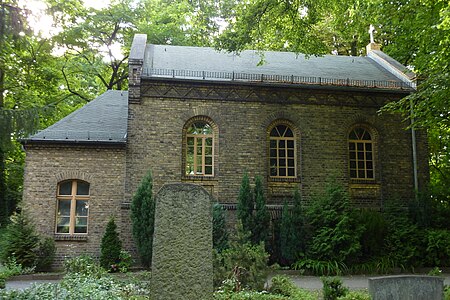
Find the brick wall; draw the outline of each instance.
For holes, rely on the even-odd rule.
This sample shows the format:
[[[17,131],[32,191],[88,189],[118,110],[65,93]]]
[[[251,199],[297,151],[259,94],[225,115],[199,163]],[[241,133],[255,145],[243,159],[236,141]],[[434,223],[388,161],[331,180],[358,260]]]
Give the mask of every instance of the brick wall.
[[[269,203],[281,204],[284,198],[289,197],[297,186],[300,190],[304,201],[311,201],[313,195],[320,192],[331,177],[349,188],[356,204],[380,208],[383,200],[395,197],[405,199],[413,198],[413,177],[411,135],[401,117],[396,115],[378,113],[379,108],[387,102],[401,98],[405,94],[367,91],[347,92],[343,90],[315,90],[304,88],[280,87],[276,88],[256,85],[227,85],[196,83],[188,85],[180,82],[145,81],[142,87],[140,104],[132,103],[129,107],[129,124],[126,199],[130,198],[147,169],[152,169],[154,177],[154,191],[158,190],[164,183],[185,181],[204,185],[220,202],[231,203],[236,201],[241,179],[245,171],[251,176],[260,175],[266,178],[265,185]],[[197,116],[207,116],[217,125],[215,147],[215,177],[196,180],[183,177],[182,162],[183,127],[190,119]],[[289,120],[295,127],[299,134],[297,141],[298,161],[297,180],[275,182],[268,179],[268,137],[267,130],[270,124],[279,119]],[[356,124],[368,124],[373,130],[376,141],[376,180],[370,184],[350,180],[348,174],[348,152],[347,138],[350,128]],[[421,179],[422,184],[427,180],[426,153],[426,136],[420,132],[418,136]]]
[[[118,222],[121,218],[121,204],[123,200],[123,187],[125,171],[125,149],[73,146],[37,146],[29,145],[26,150],[26,168],[23,197],[23,207],[30,215],[40,233],[55,237],[57,249],[55,267],[60,267],[65,257],[74,256],[84,253],[98,257],[100,253],[100,245],[103,234],[110,216],[114,216]],[[62,235],[54,236],[57,204],[56,195],[58,182],[69,179],[81,179],[90,183],[89,215],[88,233],[87,237],[71,238],[66,238]],[[121,232],[122,239],[130,237],[128,232]]]

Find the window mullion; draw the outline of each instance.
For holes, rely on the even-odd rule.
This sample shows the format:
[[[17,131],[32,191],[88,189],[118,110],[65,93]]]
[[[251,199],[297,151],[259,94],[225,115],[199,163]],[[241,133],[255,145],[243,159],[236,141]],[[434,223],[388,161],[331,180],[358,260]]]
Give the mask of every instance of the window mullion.
[[[206,169],[205,165],[206,161],[205,157],[206,153],[205,147],[206,149],[206,138],[204,135],[202,138],[202,175],[206,175]]]
[[[77,187],[77,181],[75,180],[73,180],[72,184],[72,188],[70,208],[70,213],[69,232],[70,234],[74,234],[75,222],[76,201]]]

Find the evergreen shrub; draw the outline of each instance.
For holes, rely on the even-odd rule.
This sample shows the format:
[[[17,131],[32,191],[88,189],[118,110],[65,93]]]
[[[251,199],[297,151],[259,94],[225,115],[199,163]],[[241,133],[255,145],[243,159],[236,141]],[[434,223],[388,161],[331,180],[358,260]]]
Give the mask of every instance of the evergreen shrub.
[[[253,228],[253,218],[254,202],[252,193],[250,185],[250,182],[248,174],[244,174],[241,184],[237,201],[237,218],[241,221],[244,232],[251,232]]]
[[[50,238],[42,237],[36,233],[34,226],[24,211],[22,213],[13,215],[10,222],[3,233],[0,250],[0,260],[4,263],[12,259],[13,259],[24,268],[33,268],[38,267],[39,270],[44,270],[50,267],[54,259],[55,248],[54,241]]]
[[[340,278],[334,277],[322,277],[323,287],[323,299],[326,300],[336,300],[340,297],[346,296],[349,290],[348,289],[342,285],[342,281]]]
[[[255,244],[259,244],[261,242],[267,243],[268,242],[270,222],[270,215],[267,209],[266,204],[266,200],[264,195],[264,191],[261,176],[256,176],[255,181],[254,196],[255,208],[255,212],[253,218],[252,238],[252,242]]]
[[[267,264],[269,255],[264,248],[264,244],[254,245],[249,241],[249,234],[243,231],[241,222],[237,221],[236,238],[230,242],[230,247],[220,253],[214,252],[214,282],[216,287],[221,285],[227,279],[232,280],[235,284],[234,291],[239,291],[245,288],[256,290],[262,290],[266,281],[269,269]]]
[[[114,218],[111,217],[107,224],[105,232],[102,238],[101,245],[100,265],[107,270],[114,272],[118,270],[118,265],[120,262],[120,257],[122,249],[122,243],[120,239],[117,231],[117,227],[115,223]]]
[[[152,193],[152,188],[153,188],[151,171],[149,171],[142,180],[132,200],[131,207],[132,233],[138,252],[140,256],[142,265],[147,268],[151,266],[153,243],[154,227],[155,209],[155,205]]]
[[[228,234],[226,224],[225,212],[223,208],[220,204],[216,203],[213,206],[213,248],[219,252],[219,253],[228,248]]]

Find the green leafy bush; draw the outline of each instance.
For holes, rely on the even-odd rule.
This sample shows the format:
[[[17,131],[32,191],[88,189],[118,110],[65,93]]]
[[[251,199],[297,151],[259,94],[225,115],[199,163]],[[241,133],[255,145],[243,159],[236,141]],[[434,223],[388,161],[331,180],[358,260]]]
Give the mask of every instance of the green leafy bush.
[[[155,208],[155,204],[152,193],[152,189],[153,187],[151,170],[144,177],[132,199],[131,208],[132,231],[134,240],[136,244],[137,249],[140,256],[142,265],[147,268],[151,266],[153,243],[154,226]]]
[[[446,287],[445,285],[444,292],[444,300],[450,300],[450,287],[448,284]]]
[[[296,287],[292,281],[287,276],[283,275],[279,275],[272,278],[270,287],[269,292],[273,294],[281,295],[289,297],[293,295],[297,288]]]
[[[228,234],[226,226],[225,212],[223,208],[220,204],[216,203],[213,206],[213,248],[217,250],[219,253],[227,248],[228,248]]]
[[[395,265],[403,268],[410,267],[415,267],[423,265],[422,253],[425,253],[425,240],[424,231],[420,230],[417,225],[413,223],[409,216],[408,210],[404,207],[400,201],[394,199],[386,202],[384,214],[389,228],[386,238],[386,251],[395,263]]]
[[[237,229],[237,235],[235,240],[230,243],[230,247],[220,253],[214,252],[214,282],[217,287],[227,279],[231,279],[236,281],[235,291],[239,291],[245,288],[257,290],[262,290],[264,286],[268,273],[269,269],[267,265],[269,254],[265,252],[264,244],[254,245],[248,241],[248,234],[243,231],[242,225],[238,220]]]
[[[39,271],[46,271],[50,270],[55,256],[56,248],[54,239],[50,237],[41,237],[39,241],[36,249],[35,252],[37,256],[36,266],[36,270]]]
[[[106,270],[101,267],[98,262],[94,260],[95,259],[88,255],[80,255],[80,256],[68,259],[64,261],[64,265],[65,271],[69,274],[75,274],[93,277],[94,278],[101,278],[106,274]]]
[[[133,261],[132,257],[130,253],[124,250],[121,250],[119,255],[119,259],[118,268],[120,272],[125,273],[129,271],[133,263]]]
[[[311,259],[301,259],[293,264],[293,268],[302,272],[307,271],[315,275],[322,276],[340,275],[344,274],[348,272],[348,268],[346,264],[342,262],[338,261],[323,261]]]
[[[348,288],[347,288],[342,285],[342,281],[340,278],[334,277],[322,277],[323,287],[323,294],[324,300],[335,300],[339,298],[339,297],[346,296],[348,292]]]
[[[426,251],[426,255],[425,260],[427,265],[431,266],[435,265],[443,267],[450,266],[450,231],[442,229],[431,229],[426,231],[427,242]]]
[[[38,257],[36,252],[39,242],[39,236],[35,231],[34,227],[26,214],[23,212],[20,214],[16,214],[11,217],[11,221],[8,225],[6,231],[3,236],[3,238],[0,256],[2,263],[14,257],[18,263],[24,267],[35,267]]]
[[[350,291],[344,296],[339,297],[336,299],[341,300],[371,300],[371,298],[367,291]]]
[[[385,242],[385,238],[388,232],[388,226],[386,221],[383,215],[379,212],[374,210],[367,209],[363,209],[354,212],[353,216],[361,226],[363,231],[362,232],[360,241],[361,245],[362,259],[365,260],[375,257],[381,256],[384,254]]]
[[[356,260],[360,256],[361,250],[360,238],[363,228],[352,218],[352,214],[350,209],[348,196],[342,187],[336,184],[329,185],[324,195],[315,200],[307,212],[308,219],[313,228],[312,239],[307,254],[308,258],[319,261],[328,261],[348,264]]]
[[[284,300],[317,300],[318,296],[317,293],[298,288],[294,284],[287,276],[281,275],[272,278],[272,283],[269,291],[259,291],[261,292],[245,290],[237,292],[233,289],[234,284],[232,281],[228,281],[221,289],[214,294],[214,299],[227,300],[231,299],[240,300]]]
[[[120,261],[120,255],[122,248],[122,243],[120,239],[117,231],[117,227],[115,223],[114,218],[110,218],[109,222],[107,224],[105,232],[102,238],[101,245],[100,265],[107,270],[113,272],[118,271],[118,265]]]
[[[26,300],[31,299],[49,300],[58,299],[79,299],[102,300],[106,299],[110,300],[129,299],[150,299],[149,290],[137,283],[128,283],[122,282],[105,274],[104,276],[98,278],[86,275],[74,274],[70,273],[63,278],[60,283],[54,283],[36,284],[25,290],[12,290],[8,291],[0,290],[0,299]]]

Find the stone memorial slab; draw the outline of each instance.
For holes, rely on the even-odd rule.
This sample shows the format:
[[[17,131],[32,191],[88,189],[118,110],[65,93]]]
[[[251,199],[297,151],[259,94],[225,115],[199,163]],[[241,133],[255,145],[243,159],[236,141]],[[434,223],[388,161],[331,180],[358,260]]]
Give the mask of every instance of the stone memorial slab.
[[[163,186],[156,196],[155,223],[152,264],[152,276],[151,283],[152,299],[159,300],[178,300],[182,299],[193,300],[212,299],[213,287],[212,240],[212,198],[204,188],[196,184],[168,184]]]
[[[369,287],[369,293],[373,300],[443,300],[443,294],[444,278],[434,276],[412,275],[398,275],[396,276],[389,276],[370,278],[368,279]]]

